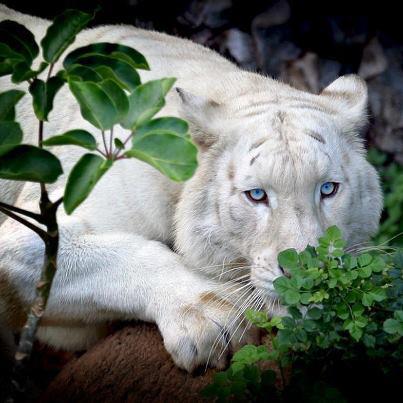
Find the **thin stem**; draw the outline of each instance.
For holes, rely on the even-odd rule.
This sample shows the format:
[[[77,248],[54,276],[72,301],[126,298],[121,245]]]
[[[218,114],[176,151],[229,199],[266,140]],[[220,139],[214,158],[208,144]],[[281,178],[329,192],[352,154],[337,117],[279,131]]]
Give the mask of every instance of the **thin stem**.
[[[53,204],[53,206],[56,210],[60,205],[61,204],[62,204],[64,199],[65,198],[61,197],[60,198],[56,200]]]
[[[135,131],[132,131],[128,137],[123,141],[123,146],[126,146],[127,142],[135,135]],[[113,157],[114,160],[123,159],[120,156],[120,152],[123,150],[117,149]]]
[[[110,130],[110,134],[109,143],[110,141],[109,148],[109,155],[112,156],[113,152],[113,126]]]
[[[19,342],[15,356],[15,361],[13,371],[13,379],[14,395],[20,394],[25,398],[27,380],[27,365],[32,353],[36,333],[42,317],[45,311],[47,304],[52,284],[57,267],[57,256],[59,241],[59,237],[58,226],[56,218],[57,207],[52,203],[41,200],[41,212],[46,221],[47,231],[48,236],[45,241],[45,249],[44,260],[39,281],[36,286],[36,293],[34,301],[28,314],[26,323],[22,330]]]
[[[50,77],[53,70],[54,64],[52,64],[54,63],[50,64],[47,76],[47,80],[49,80]]]
[[[43,146],[42,147],[43,138],[43,128],[44,122],[41,120],[39,120],[38,138],[38,145],[41,149]]]
[[[23,215],[30,218],[34,219],[38,222],[44,224],[43,219],[41,215],[27,210],[16,207],[0,201],[0,207],[1,207],[10,211],[12,211]]]
[[[97,147],[96,150],[97,151],[103,156],[106,158],[108,158],[107,154],[104,153],[101,149]]]
[[[36,233],[45,241],[49,238],[49,235],[44,231],[30,222],[21,217],[7,209],[0,206],[0,212],[17,221],[30,229]]]
[[[109,158],[109,154],[106,140],[105,133],[104,131],[101,131],[102,135],[103,142],[105,150],[105,155],[106,153],[107,158]]]

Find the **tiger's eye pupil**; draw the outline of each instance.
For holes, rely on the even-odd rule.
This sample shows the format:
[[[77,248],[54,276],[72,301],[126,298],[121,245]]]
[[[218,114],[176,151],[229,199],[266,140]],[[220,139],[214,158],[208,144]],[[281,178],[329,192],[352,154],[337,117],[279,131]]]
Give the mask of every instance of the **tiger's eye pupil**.
[[[267,196],[266,192],[262,189],[256,188],[257,189],[252,189],[248,191],[245,192],[246,195],[251,201],[256,202],[265,202],[267,198]]]
[[[321,192],[322,197],[326,197],[333,196],[337,191],[338,187],[338,183],[332,182],[327,182],[322,185],[320,190]]]

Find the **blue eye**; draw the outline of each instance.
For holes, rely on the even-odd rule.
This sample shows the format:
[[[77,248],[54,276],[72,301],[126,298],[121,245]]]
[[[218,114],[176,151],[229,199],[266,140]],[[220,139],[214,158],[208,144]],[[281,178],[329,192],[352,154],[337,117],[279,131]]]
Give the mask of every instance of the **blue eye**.
[[[252,189],[248,191],[245,192],[246,196],[252,201],[258,203],[266,203],[267,201],[267,196],[266,192],[262,189],[258,188],[254,189]]]
[[[322,185],[320,190],[322,198],[329,197],[335,195],[338,189],[339,184],[335,182],[327,182],[323,184]]]

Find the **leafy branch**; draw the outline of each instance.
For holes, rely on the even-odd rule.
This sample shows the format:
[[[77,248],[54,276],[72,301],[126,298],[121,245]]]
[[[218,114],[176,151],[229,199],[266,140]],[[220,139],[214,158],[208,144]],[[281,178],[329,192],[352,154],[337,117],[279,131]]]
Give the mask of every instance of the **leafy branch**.
[[[133,48],[113,43],[95,43],[77,49],[67,54],[63,61],[63,69],[53,74],[55,64],[80,32],[94,16],[75,10],[67,10],[50,24],[40,44],[44,59],[36,71],[31,68],[33,62],[39,54],[40,49],[33,35],[26,27],[9,20],[0,22],[0,76],[10,75],[13,83],[28,82],[33,110],[38,121],[38,145],[23,144],[23,133],[19,124],[15,119],[15,107],[25,94],[15,89],[0,93],[0,179],[36,182],[40,187],[39,214],[0,201],[0,212],[24,225],[39,235],[46,245],[40,279],[36,287],[36,296],[21,334],[15,359],[14,378],[14,397],[19,393],[24,393],[26,365],[31,353],[36,332],[45,311],[57,265],[57,254],[59,245],[58,208],[62,203],[67,214],[72,214],[86,199],[99,181],[115,162],[122,159],[137,158],[151,165],[173,180],[183,181],[191,177],[197,165],[196,155],[197,151],[189,136],[187,123],[175,117],[153,118],[165,105],[165,97],[175,82],[175,78],[166,78],[142,83],[137,69],[149,70],[149,66],[144,56]],[[66,83],[75,98],[83,118],[92,124],[95,129],[100,131],[102,146],[92,133],[79,128],[44,138],[44,128],[58,93]],[[59,159],[47,147],[76,146],[86,150],[69,173],[63,196],[52,202],[46,184],[55,183],[63,172]],[[124,141],[115,136],[116,131],[128,133]],[[41,224],[45,229],[34,224],[31,220]]]

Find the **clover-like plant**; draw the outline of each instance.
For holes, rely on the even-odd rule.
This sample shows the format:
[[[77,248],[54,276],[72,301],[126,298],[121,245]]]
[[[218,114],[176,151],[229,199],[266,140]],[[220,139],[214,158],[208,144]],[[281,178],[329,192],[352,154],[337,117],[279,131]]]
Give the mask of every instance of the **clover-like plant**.
[[[13,89],[0,93],[0,179],[37,182],[41,190],[38,213],[20,208],[0,201],[0,212],[28,227],[41,237],[46,246],[41,277],[36,289],[36,299],[28,315],[27,323],[22,332],[16,356],[16,372],[30,356],[35,333],[46,306],[54,275],[57,269],[57,256],[59,237],[56,209],[62,204],[69,215],[88,197],[96,184],[115,162],[128,158],[137,158],[153,166],[173,180],[182,181],[191,177],[196,167],[196,149],[189,136],[187,122],[175,117],[152,118],[165,106],[165,96],[175,82],[175,78],[166,78],[142,83],[137,69],[149,70],[149,66],[144,56],[133,48],[115,43],[96,43],[73,50],[64,59],[61,66],[59,59],[74,41],[76,36],[92,19],[93,15],[74,10],[68,10],[55,19],[38,46],[33,34],[25,27],[14,21],[8,20],[0,22],[0,76],[10,75],[12,83],[19,84],[27,82],[32,101],[33,110],[38,121],[37,145],[24,143],[22,130],[15,112],[15,107],[25,93],[19,89]],[[84,119],[91,123],[98,136],[79,127],[63,133],[55,133],[44,139],[44,126],[52,110],[56,94],[66,84],[77,101]],[[63,172],[61,163],[54,153],[46,148],[67,145],[82,147],[88,151],[77,162],[69,173],[63,196],[57,200],[50,200],[47,185],[56,181]],[[125,129],[125,139],[114,136],[114,129],[118,124]],[[42,59],[36,69],[31,68],[41,49]],[[64,105],[54,105],[60,109]]]
[[[311,247],[300,253],[292,249],[281,252],[278,257],[279,264],[290,272],[290,277],[281,277],[275,280],[274,285],[282,304],[288,309],[288,316],[268,318],[265,312],[247,311],[246,316],[255,325],[267,331],[269,343],[261,346],[247,345],[234,355],[231,366],[227,371],[217,374],[213,383],[204,391],[209,397],[214,396],[220,401],[296,401],[345,401],[343,395],[352,392],[344,390],[337,382],[343,385],[351,381],[334,369],[344,365],[352,367],[359,363],[357,370],[366,374],[366,365],[374,373],[379,385],[394,381],[395,385],[403,367],[403,347],[401,341],[403,334],[403,253],[399,251],[390,255],[380,253],[376,250],[354,256],[344,252],[345,242],[338,227],[330,227],[315,248]],[[261,364],[271,361],[280,376],[280,389],[273,388],[277,373]],[[359,385],[357,373],[355,387]]]

